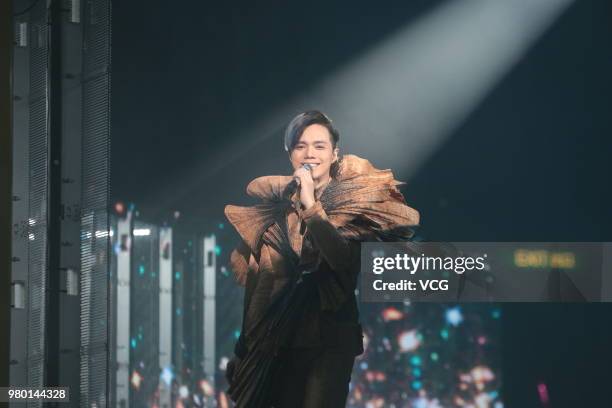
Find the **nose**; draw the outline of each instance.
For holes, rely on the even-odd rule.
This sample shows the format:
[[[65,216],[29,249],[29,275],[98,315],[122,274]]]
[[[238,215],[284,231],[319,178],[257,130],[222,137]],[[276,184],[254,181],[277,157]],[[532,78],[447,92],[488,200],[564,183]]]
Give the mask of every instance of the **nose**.
[[[314,146],[307,146],[306,151],[306,158],[314,158],[314,153],[315,149]]]

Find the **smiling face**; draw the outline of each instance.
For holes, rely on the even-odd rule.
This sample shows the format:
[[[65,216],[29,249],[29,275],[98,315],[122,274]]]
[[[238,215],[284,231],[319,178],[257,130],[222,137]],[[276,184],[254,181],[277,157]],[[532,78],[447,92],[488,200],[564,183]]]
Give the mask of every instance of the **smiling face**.
[[[308,163],[314,165],[312,172],[312,176],[314,180],[325,180],[330,177],[330,170],[332,163],[338,160],[338,148],[334,148],[331,135],[325,126],[317,124],[313,124],[305,128],[299,140],[294,147],[290,154],[290,158],[294,171]]]

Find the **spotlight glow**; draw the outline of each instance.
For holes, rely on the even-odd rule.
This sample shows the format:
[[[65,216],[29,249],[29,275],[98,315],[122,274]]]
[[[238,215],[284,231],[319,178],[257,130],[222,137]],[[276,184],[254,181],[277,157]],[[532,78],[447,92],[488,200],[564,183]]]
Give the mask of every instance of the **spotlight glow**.
[[[469,372],[472,378],[475,383],[483,383],[493,381],[495,378],[495,376],[491,369],[485,366],[476,366]]]
[[[139,390],[141,386],[143,379],[142,375],[136,370],[134,370],[131,377],[131,385],[132,385],[134,389]]]
[[[383,40],[291,99],[284,101],[282,106],[269,112],[247,128],[237,129],[236,134],[242,136],[228,138],[219,148],[201,160],[201,165],[185,174],[179,186],[172,185],[173,194],[159,190],[160,207],[170,208],[185,200],[203,185],[245,158],[253,148],[276,134],[279,126],[305,107],[319,107],[331,115],[340,130],[351,135],[343,149],[402,173],[406,179],[414,174],[499,84],[537,40],[557,19],[574,0],[524,0],[502,1],[478,0],[456,0],[444,2]],[[247,158],[252,169],[266,168],[269,157]]]
[[[448,309],[446,312],[446,321],[453,326],[458,326],[463,320],[463,316],[459,307],[453,307],[455,308]]]
[[[171,368],[169,367],[165,367],[162,372],[161,377],[161,379],[167,384],[165,385],[170,385],[174,377],[174,374]]]
[[[421,344],[420,338],[416,330],[407,331],[403,332],[398,335],[398,342],[401,352],[407,352],[416,350]]]

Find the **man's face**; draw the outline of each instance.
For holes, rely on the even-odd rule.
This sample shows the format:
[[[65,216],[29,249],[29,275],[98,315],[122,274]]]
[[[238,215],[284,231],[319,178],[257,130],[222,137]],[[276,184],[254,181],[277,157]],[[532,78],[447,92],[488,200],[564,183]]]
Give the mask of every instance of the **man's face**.
[[[292,166],[296,170],[306,164],[313,164],[312,177],[316,180],[330,175],[330,167],[338,158],[338,149],[332,147],[331,136],[326,127],[318,124],[314,124],[305,128],[298,142],[291,151],[290,158]]]

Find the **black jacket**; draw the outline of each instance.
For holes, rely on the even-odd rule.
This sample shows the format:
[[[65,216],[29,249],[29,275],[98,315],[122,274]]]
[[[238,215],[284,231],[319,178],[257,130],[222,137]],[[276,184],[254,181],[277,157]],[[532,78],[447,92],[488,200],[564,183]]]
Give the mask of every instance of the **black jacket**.
[[[294,335],[282,346],[290,348],[319,347],[331,348],[357,355],[363,353],[363,336],[359,318],[356,293],[357,281],[360,263],[360,243],[343,237],[329,221],[319,201],[314,207],[305,211],[290,210],[287,219],[287,223],[279,228],[283,237],[289,241],[302,241],[301,249],[296,262],[291,263],[279,259],[289,248],[274,239],[274,233],[265,235],[263,253],[259,259],[257,271],[251,270],[247,279],[243,323],[243,331],[235,349],[237,356],[244,355],[248,341],[248,328],[264,311],[277,288],[285,283],[285,278],[304,272],[304,279],[313,279],[317,288],[300,317]],[[298,231],[302,232],[299,237],[296,236]],[[281,285],[273,281],[282,281]]]

